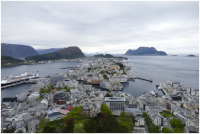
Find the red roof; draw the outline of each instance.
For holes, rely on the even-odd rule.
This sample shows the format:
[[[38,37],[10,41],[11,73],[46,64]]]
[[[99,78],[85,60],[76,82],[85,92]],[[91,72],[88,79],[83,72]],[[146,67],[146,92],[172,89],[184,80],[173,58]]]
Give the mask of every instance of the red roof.
[[[66,115],[68,112],[71,112],[69,111],[58,108],[56,108],[53,110],[59,111],[61,113]]]
[[[69,110],[68,111],[72,109],[74,107],[71,106],[69,106],[65,108],[65,110]]]

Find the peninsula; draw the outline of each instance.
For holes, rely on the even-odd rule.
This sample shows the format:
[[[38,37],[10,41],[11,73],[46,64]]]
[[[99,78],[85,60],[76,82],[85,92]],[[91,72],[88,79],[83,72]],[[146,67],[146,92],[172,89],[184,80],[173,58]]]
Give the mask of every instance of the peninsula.
[[[159,95],[154,91],[145,92],[136,98],[131,94],[123,91],[123,87],[122,83],[126,83],[137,78],[128,71],[131,69],[122,58],[107,58],[97,57],[85,57],[76,59],[83,63],[75,69],[71,69],[66,72],[50,75],[50,77],[41,77],[38,79],[33,79],[38,83],[33,85],[29,88],[30,93],[24,92],[17,94],[16,97],[8,97],[2,99],[1,114],[2,118],[1,123],[2,133],[10,132],[33,133],[39,132],[42,133],[140,133],[199,133],[199,89],[194,88],[181,84],[181,82],[173,81],[162,82],[158,84],[158,90],[162,91],[164,95]],[[100,91],[91,85],[98,85],[102,88],[107,90]]]
[[[158,51],[153,47],[139,47],[138,49],[134,50],[129,49],[125,54],[126,55],[140,55],[153,56],[156,55],[154,56],[159,55],[166,56],[167,55],[166,52],[162,51]]]
[[[78,58],[85,57],[85,56],[82,52],[80,48],[75,46],[70,47],[66,48],[65,48],[55,52],[51,53],[44,54],[42,55],[34,56],[26,57],[25,60],[33,60],[37,62],[39,61],[46,60],[51,60],[66,59],[73,59]]]

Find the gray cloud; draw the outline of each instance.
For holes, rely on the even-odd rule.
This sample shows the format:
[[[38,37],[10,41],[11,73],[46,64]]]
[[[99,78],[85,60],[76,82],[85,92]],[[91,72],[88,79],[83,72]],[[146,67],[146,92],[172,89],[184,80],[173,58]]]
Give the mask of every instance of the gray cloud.
[[[34,2],[29,2],[25,1],[19,2],[3,1],[1,4],[1,23],[2,21],[1,30],[2,28],[1,34],[2,42],[29,45],[35,48],[43,48],[77,46],[81,48],[83,52],[99,52],[120,53],[124,53],[129,49],[136,49],[141,46],[154,47],[158,50],[167,52],[168,53],[199,53],[199,2],[197,1],[190,2],[184,1],[172,2],[174,1],[163,2],[159,1],[155,2],[145,2],[129,1],[123,2],[119,1],[103,2],[92,1],[86,2],[80,1],[72,2],[68,1],[54,2],[56,1],[42,2],[38,1]]]

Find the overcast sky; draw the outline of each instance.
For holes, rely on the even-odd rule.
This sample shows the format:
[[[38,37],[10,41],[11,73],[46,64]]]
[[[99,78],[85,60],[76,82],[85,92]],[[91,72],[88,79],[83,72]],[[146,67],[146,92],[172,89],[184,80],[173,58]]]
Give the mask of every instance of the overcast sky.
[[[158,50],[171,54],[188,53],[190,54],[195,53],[199,53],[199,2],[197,1],[190,2],[184,1],[175,2],[171,1],[165,2],[160,1],[152,2],[139,2],[135,1],[121,2],[122,1],[114,2],[99,2],[91,1],[87,2],[81,1],[74,2],[66,1],[56,2],[52,1],[48,2],[42,2],[38,1],[34,2],[21,1],[23,2],[11,1],[6,2],[4,0],[1,4],[1,43],[8,43],[30,45],[36,49],[55,48],[60,48],[72,46],[78,46],[82,51],[87,53],[102,52],[107,52],[113,54],[124,54],[129,49],[136,49],[141,46],[148,47],[154,47]]]

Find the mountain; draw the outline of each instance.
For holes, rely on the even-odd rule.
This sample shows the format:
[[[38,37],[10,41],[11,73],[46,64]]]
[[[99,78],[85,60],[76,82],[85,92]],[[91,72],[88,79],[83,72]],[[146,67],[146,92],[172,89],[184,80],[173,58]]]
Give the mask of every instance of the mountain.
[[[74,46],[72,47],[65,48],[55,52],[41,55],[35,56],[26,57],[25,59],[28,60],[42,61],[43,60],[50,60],[65,59],[71,59],[85,57],[85,55],[84,55],[79,47]]]
[[[33,47],[25,45],[10,44],[6,43],[1,43],[1,56],[10,56],[16,58],[25,58],[25,57],[38,55],[38,54]]]
[[[126,55],[168,55],[166,53],[162,51],[158,51],[153,47],[139,47],[138,49],[134,50],[129,49],[125,54]]]
[[[48,49],[36,49],[36,50],[40,55],[54,52],[58,51],[64,48],[50,48]]]

